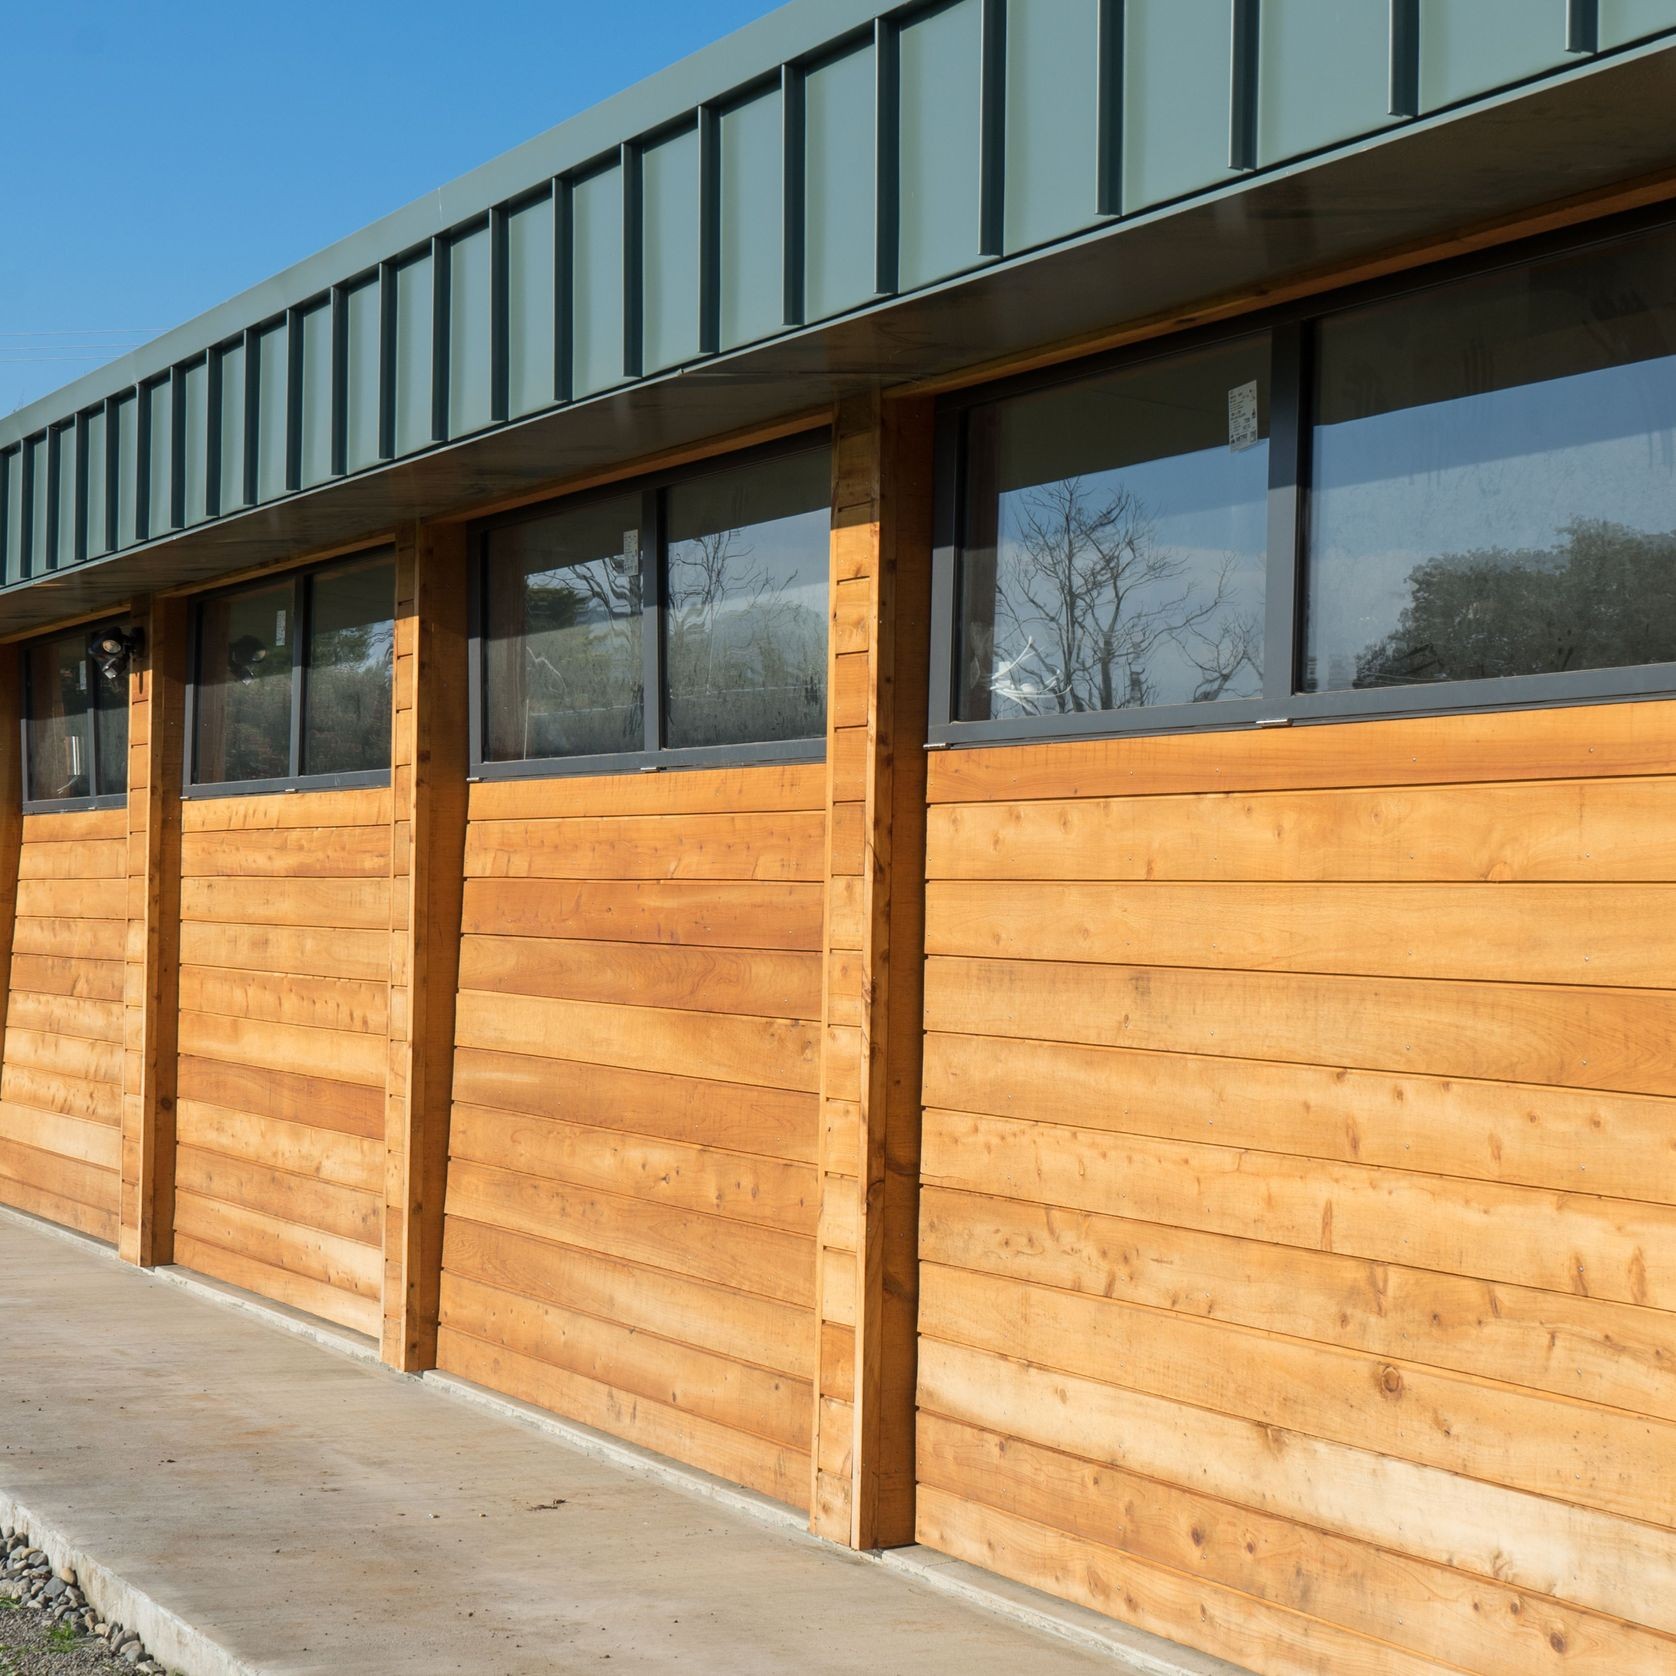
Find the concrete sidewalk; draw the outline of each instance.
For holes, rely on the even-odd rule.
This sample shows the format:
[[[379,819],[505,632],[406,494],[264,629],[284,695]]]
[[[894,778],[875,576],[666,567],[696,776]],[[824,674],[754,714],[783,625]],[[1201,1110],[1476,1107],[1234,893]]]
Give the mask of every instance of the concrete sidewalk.
[[[138,1630],[156,1654],[196,1676],[219,1672],[472,1672],[476,1676],[582,1671],[889,1676],[1058,1676],[1114,1669],[1111,1658],[978,1609],[903,1574],[543,1435],[527,1425],[313,1344],[265,1321],[121,1265],[103,1251],[0,1213],[0,1516],[18,1510],[79,1555],[78,1570],[132,1591],[126,1605],[99,1603]]]

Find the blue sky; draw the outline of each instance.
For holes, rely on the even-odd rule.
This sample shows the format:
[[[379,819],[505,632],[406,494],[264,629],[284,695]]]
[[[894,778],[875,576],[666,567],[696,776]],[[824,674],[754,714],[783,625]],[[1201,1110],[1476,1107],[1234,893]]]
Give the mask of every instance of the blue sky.
[[[480,0],[468,6],[436,0],[293,0],[274,8],[218,0],[57,0],[6,10],[0,143],[0,415],[44,394],[774,8],[774,0]]]

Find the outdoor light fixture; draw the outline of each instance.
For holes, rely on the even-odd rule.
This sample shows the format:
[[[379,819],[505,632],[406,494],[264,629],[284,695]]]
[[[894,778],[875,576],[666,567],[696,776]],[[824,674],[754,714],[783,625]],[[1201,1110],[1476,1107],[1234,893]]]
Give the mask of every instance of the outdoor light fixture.
[[[268,657],[268,647],[255,635],[245,634],[232,641],[228,648],[228,667],[233,676],[242,684],[252,684],[256,678],[259,667]]]
[[[114,683],[127,673],[133,661],[143,649],[143,634],[137,629],[126,629],[120,626],[113,626],[96,631],[90,636],[87,649],[89,657],[104,680],[109,683]]]

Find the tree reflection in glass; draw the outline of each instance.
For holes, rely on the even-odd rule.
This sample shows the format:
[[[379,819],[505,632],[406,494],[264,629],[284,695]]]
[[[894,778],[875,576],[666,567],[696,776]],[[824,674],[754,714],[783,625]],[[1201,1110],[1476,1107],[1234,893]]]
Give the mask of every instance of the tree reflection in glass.
[[[1641,665],[1676,660],[1676,235],[1662,232],[1330,317],[1318,327],[1303,690],[1383,687]]]
[[[962,548],[958,715],[967,720],[1098,712],[1256,696],[1262,689],[1267,473],[1267,343],[1259,338],[1158,360],[976,409],[968,418],[966,518]]]
[[[486,748],[490,760],[513,761],[632,752],[644,747],[640,501],[637,496],[620,496],[493,529],[487,540],[487,630],[484,646],[488,722]]]

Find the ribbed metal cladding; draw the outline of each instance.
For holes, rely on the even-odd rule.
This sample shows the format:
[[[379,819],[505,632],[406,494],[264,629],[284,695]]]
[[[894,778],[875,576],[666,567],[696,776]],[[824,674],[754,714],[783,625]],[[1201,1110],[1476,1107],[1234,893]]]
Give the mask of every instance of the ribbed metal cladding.
[[[1676,31],[1676,0],[1310,0],[954,0],[879,10],[861,0],[803,0],[447,189],[448,225],[418,204],[259,288],[248,319],[222,310],[0,423],[0,575],[7,587],[345,477],[925,287],[1122,219],[1239,186],[1300,157],[1324,156],[1400,123],[1465,109],[1509,86],[1566,72]],[[507,178],[526,152],[556,166]]]

